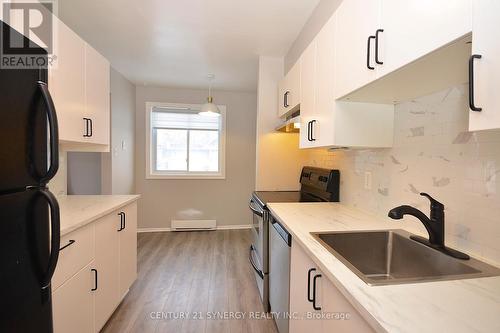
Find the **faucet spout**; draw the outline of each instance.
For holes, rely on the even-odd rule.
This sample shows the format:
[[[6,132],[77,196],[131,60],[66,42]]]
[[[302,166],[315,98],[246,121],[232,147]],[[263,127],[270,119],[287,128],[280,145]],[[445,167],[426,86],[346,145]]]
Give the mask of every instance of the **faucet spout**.
[[[403,205],[392,209],[391,209],[387,215],[393,219],[402,219],[406,215],[414,216],[423,224],[429,235],[429,241],[432,245],[439,246],[444,246],[444,220],[432,220],[426,216],[423,212],[411,206],[407,205]]]
[[[427,197],[430,201],[430,217],[428,217],[421,211],[409,205],[404,205],[393,208],[388,213],[389,218],[400,220],[406,215],[410,215],[416,217],[424,226],[429,234],[429,238],[428,240],[422,237],[416,236],[411,236],[410,238],[423,244],[456,258],[465,260],[469,259],[469,256],[461,252],[446,247],[444,238],[445,233],[444,224],[445,219],[444,210],[444,205],[436,200],[426,193],[420,193],[420,195]]]

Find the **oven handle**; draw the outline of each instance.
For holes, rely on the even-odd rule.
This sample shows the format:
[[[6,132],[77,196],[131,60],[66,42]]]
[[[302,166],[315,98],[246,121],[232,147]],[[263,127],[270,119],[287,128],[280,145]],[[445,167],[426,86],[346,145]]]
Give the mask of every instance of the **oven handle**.
[[[249,207],[252,212],[260,217],[263,217],[263,211],[262,211],[258,209],[254,206],[254,202],[252,199],[249,203]]]
[[[255,250],[255,249],[253,245],[250,245],[249,258],[249,260],[252,266],[255,271],[260,277],[262,280],[264,277],[264,275],[262,271],[258,269],[256,265],[253,260],[253,253]]]

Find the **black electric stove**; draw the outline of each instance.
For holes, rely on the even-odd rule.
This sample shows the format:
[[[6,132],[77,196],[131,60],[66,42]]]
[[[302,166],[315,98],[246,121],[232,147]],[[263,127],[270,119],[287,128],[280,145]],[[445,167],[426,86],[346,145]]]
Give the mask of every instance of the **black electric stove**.
[[[300,176],[300,182],[301,186],[300,191],[257,191],[253,192],[249,207],[253,214],[253,222],[252,233],[253,237],[252,244],[250,248],[249,258],[250,262],[254,269],[257,282],[263,304],[266,311],[270,311],[269,300],[269,223],[272,218],[267,207],[267,203],[309,202],[339,202],[339,194],[340,174],[339,170],[324,169],[313,167],[304,167]]]
[[[301,187],[300,191],[255,191],[252,195],[253,200],[260,206],[264,208],[270,203],[274,202],[278,203],[297,202],[339,202],[339,192],[340,174],[339,170],[334,170],[311,167],[304,167],[301,174],[300,179]]]

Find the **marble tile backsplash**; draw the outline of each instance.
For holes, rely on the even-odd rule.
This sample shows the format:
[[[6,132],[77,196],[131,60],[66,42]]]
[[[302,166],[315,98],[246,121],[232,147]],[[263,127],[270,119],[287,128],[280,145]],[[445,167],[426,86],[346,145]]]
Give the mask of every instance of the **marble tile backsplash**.
[[[403,204],[409,204],[429,213],[429,201],[418,194],[425,191],[446,205],[446,229],[447,245],[457,248],[496,264],[500,265],[500,131],[468,132],[468,118],[467,85],[459,85],[431,95],[396,105],[395,115],[394,147],[389,149],[349,150],[332,152],[324,150],[314,150],[312,163],[319,166],[337,168],[341,170],[341,202],[383,216],[393,207]],[[426,233],[420,222],[409,216],[401,222],[417,232]],[[366,171],[372,173],[372,186],[370,190],[365,189],[364,183]]]

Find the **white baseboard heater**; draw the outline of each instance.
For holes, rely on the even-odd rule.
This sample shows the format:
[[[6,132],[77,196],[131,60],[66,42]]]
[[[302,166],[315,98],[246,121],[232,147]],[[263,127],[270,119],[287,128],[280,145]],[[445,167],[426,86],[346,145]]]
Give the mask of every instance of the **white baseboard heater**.
[[[171,225],[172,231],[186,231],[207,230],[216,230],[216,220],[171,220]]]

